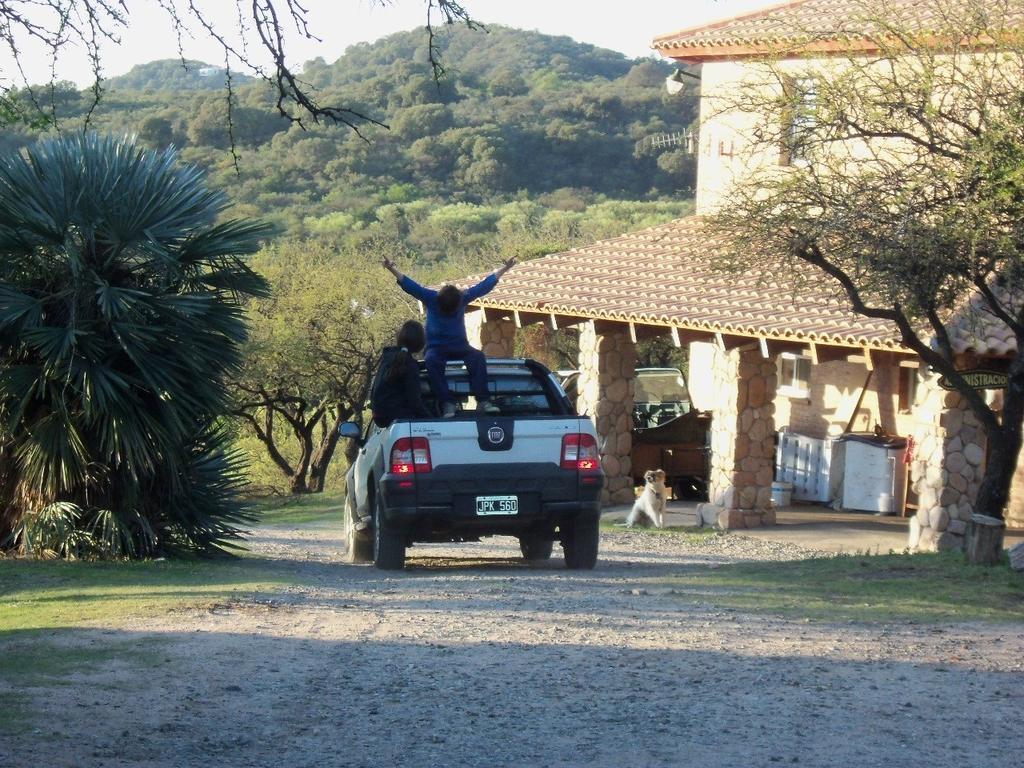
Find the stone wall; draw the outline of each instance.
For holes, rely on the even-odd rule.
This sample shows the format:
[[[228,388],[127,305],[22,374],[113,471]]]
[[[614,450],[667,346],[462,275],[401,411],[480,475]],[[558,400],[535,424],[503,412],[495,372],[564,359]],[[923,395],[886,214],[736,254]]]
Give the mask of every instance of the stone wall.
[[[735,466],[735,443],[738,425],[738,401],[736,384],[738,376],[739,356],[718,351],[714,356],[711,374],[713,391],[711,436],[710,441],[711,454],[708,498],[710,504],[723,508],[734,507],[734,495],[733,474]]]
[[[908,545],[911,550],[928,551],[962,549],[967,525],[974,510],[974,503],[984,470],[986,439],[978,420],[958,393],[945,391],[938,386],[936,373],[922,376],[914,409],[916,419],[914,456],[911,465],[911,481],[918,498],[918,511],[910,522]]]
[[[579,347],[578,411],[589,416],[595,421],[603,467],[607,478],[602,503],[630,503],[635,498],[631,470],[631,438],[636,356],[635,347],[627,331],[598,333],[593,322],[581,325]]]
[[[471,345],[483,351],[488,357],[509,358],[513,356],[516,329],[514,323],[507,319],[500,319],[486,320],[483,311],[477,310],[465,314],[467,337]]]
[[[774,512],[770,509],[771,487],[774,475],[774,403],[777,378],[775,358],[762,358],[759,348],[716,353],[713,364],[714,398],[711,443],[711,471],[709,481],[709,504],[701,506],[701,520],[709,523],[713,517],[718,527],[729,528],[752,527],[774,523]]]

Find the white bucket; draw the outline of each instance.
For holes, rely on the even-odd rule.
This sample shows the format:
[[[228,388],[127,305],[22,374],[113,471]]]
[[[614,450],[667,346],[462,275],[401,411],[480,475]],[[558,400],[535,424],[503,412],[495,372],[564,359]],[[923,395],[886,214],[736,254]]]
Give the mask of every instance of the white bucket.
[[[777,481],[772,483],[771,488],[771,499],[773,507],[781,507],[790,506],[793,488],[793,483]]]

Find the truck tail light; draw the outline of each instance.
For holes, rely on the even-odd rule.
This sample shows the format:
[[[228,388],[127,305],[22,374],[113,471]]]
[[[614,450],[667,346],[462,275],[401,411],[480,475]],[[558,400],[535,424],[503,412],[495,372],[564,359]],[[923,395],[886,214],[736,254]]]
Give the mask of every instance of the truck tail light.
[[[391,474],[406,475],[432,472],[432,465],[428,438],[417,437],[415,438],[401,438],[394,443],[391,453],[390,464]]]
[[[601,468],[599,455],[596,440],[592,435],[581,433],[563,435],[562,444],[561,468],[586,472],[598,472]]]

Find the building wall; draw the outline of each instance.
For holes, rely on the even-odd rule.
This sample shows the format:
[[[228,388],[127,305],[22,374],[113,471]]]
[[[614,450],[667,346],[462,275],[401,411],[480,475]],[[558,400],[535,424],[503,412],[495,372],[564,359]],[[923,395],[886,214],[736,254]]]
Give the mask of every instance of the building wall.
[[[749,139],[758,122],[756,116],[729,108],[729,103],[738,94],[738,85],[748,77],[748,65],[736,62],[716,62],[702,64],[699,142],[695,210],[698,215],[710,213],[715,209],[735,179],[746,177],[753,169],[773,161],[768,156],[753,153]]]
[[[912,548],[960,548],[984,468],[985,439],[974,416],[957,395],[939,390],[934,374],[922,374],[918,380],[917,400],[911,412],[898,411],[899,369],[895,364],[877,365],[851,429],[866,432],[877,425],[888,432],[915,438],[916,452],[911,471],[913,490],[920,504],[911,535]],[[849,66],[841,57],[826,59],[801,59],[764,64],[747,60],[703,63],[702,72],[696,196],[696,214],[712,214],[731,196],[733,184],[759,174],[787,173],[787,166],[780,164],[780,147],[767,141],[758,143],[758,136],[765,136],[776,128],[761,115],[743,109],[744,89],[782,93],[779,74],[792,75]],[[774,400],[776,426],[820,438],[845,430],[868,371],[863,363],[832,362],[813,367],[808,397],[794,398],[778,392]],[[710,411],[716,403],[712,372],[713,344],[692,344],[688,382],[695,407]],[[1007,517],[1008,525],[1024,527],[1024,455],[1015,475]],[[865,144],[835,144],[835,151],[854,161],[868,157]],[[889,66],[880,60],[874,66]]]
[[[1013,481],[1011,492],[1010,502],[1007,509],[1007,526],[1015,528],[1024,528],[1024,461],[1019,460]]]
[[[713,343],[699,342],[693,342],[689,344],[688,367],[686,378],[688,390],[693,408],[702,411],[713,411],[716,404],[716,391],[714,371],[717,359],[716,355],[717,349]]]
[[[775,420],[780,429],[783,425],[791,431],[817,438],[832,436],[842,433],[853,418],[850,431],[859,432],[871,431],[877,426],[891,434],[906,434],[913,421],[910,413],[899,413],[898,398],[898,384],[899,370],[895,365],[876,365],[854,418],[854,410],[869,373],[864,363],[842,361],[830,361],[811,366],[810,387],[806,399],[777,393],[775,404]]]
[[[787,166],[780,164],[779,128],[783,118],[781,113],[770,117],[754,112],[751,104],[761,105],[774,94],[783,94],[782,81],[787,78],[799,79],[806,76],[832,77],[850,69],[850,62],[841,56],[815,59],[797,58],[767,62],[745,59],[738,61],[705,62],[702,66],[696,209],[697,214],[711,213],[722,203],[735,180],[744,179],[759,171],[784,173]],[[842,162],[857,163],[874,156],[881,150],[900,151],[901,140],[891,139],[884,143],[877,139],[869,145],[861,140],[832,144],[832,153]],[[883,72],[894,62],[878,60],[867,65]],[[896,60],[895,67],[913,67],[913,58],[904,61]],[[992,65],[986,54],[977,54],[974,58],[985,58],[987,67]],[[952,66],[953,56],[939,57]]]
[[[841,433],[847,426],[868,372],[863,362],[831,361],[811,366],[810,386],[807,398],[789,396],[777,390],[774,401],[774,418],[776,427],[818,438]],[[909,434],[914,422],[911,413],[900,413],[898,406],[899,368],[893,364],[877,364],[853,423],[851,431],[871,431],[877,424],[889,433]],[[713,343],[695,342],[690,345],[690,364],[687,381],[694,407],[700,410],[711,410],[715,407],[716,385],[713,374],[716,349]]]

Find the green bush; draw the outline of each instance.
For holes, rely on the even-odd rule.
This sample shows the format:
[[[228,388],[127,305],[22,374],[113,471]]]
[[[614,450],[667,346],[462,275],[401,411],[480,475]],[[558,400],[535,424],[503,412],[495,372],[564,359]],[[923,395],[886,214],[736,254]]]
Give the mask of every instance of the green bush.
[[[225,449],[225,436],[215,425],[228,404],[223,377],[237,367],[245,328],[240,300],[266,291],[266,284],[239,256],[255,251],[268,228],[260,223],[216,220],[226,206],[225,194],[209,190],[199,169],[180,165],[173,149],[154,153],[133,142],[88,134],[38,143],[26,151],[0,160],[0,546],[71,556],[136,557],[185,549],[205,551],[230,545],[248,519],[234,501],[243,468],[238,457]]]

